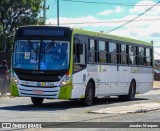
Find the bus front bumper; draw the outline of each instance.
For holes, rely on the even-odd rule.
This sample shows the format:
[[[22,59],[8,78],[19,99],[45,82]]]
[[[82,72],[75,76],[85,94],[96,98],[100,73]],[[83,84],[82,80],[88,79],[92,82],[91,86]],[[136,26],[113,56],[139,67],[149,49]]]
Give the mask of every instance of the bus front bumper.
[[[36,97],[47,98],[51,98],[56,99],[58,98],[59,90],[60,92],[60,87],[52,87],[46,88],[42,87],[44,88],[40,87],[28,87],[20,85],[17,85],[19,94],[19,96],[26,97]]]
[[[71,85],[67,85],[62,87],[55,86],[57,87],[32,87],[20,85],[16,85],[13,83],[11,83],[11,95],[14,96],[29,97],[39,97],[43,98],[56,99],[70,99],[71,97],[71,92],[72,88]]]

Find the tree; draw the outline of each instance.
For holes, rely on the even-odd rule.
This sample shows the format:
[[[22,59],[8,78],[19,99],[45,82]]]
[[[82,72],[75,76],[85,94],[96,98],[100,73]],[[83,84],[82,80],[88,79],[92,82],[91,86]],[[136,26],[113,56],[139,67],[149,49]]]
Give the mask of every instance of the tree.
[[[0,26],[0,52],[1,50],[2,49],[4,45],[2,43],[4,38],[3,37],[3,29],[1,23]]]
[[[40,20],[39,21],[38,14],[40,9],[40,5],[42,0],[0,0],[0,39],[1,37],[0,46],[0,50],[3,50],[8,43],[9,45],[7,46],[11,47],[11,42],[13,42],[13,36],[15,31],[19,26],[28,25],[36,25],[38,24]],[[42,24],[44,23],[42,22],[41,22]]]

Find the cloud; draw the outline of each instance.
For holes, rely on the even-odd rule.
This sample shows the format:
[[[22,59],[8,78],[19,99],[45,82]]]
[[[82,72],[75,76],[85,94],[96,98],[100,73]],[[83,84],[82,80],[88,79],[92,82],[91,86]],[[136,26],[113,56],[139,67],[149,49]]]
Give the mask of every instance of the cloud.
[[[160,33],[158,32],[153,32],[155,33],[151,33],[152,38],[153,37],[157,37],[160,38]]]
[[[156,3],[150,0],[143,0],[139,2],[133,7],[135,8],[130,9],[130,13],[140,13],[144,11]],[[141,6],[141,5],[145,5],[145,6]],[[146,6],[147,4],[149,6]]]
[[[135,14],[139,14],[145,11],[149,8],[156,4],[157,3],[151,0],[143,0],[139,2],[135,5],[135,7],[131,9],[130,10],[129,12],[133,14],[134,13]],[[146,16],[154,16],[158,14],[160,15],[160,12],[159,11],[157,12],[155,11],[159,10],[159,5],[158,3],[158,6],[154,6],[152,9],[145,13]],[[146,5],[144,6],[138,6],[140,5]],[[149,6],[146,6],[147,5]]]
[[[143,15],[138,18],[134,21],[124,26],[123,28],[119,28],[119,29],[112,32],[110,33],[115,35],[120,34],[124,36],[125,36],[150,42],[151,40],[156,41],[158,40],[159,42],[154,43],[157,45],[160,45],[160,39],[159,41],[160,35],[160,28],[159,24],[160,16],[159,8],[160,4],[157,5],[159,6],[156,6],[149,11],[147,12]],[[139,14],[143,12],[150,7],[155,4],[157,3],[150,0],[143,0],[139,2],[131,9],[130,8],[130,13],[129,15],[122,18],[123,20],[132,19],[136,17]],[[138,5],[151,5],[149,6],[136,6]]]
[[[98,13],[98,15],[109,15],[113,13],[119,13],[124,11],[124,9],[122,7],[118,6],[116,6],[114,10],[108,9],[110,10],[105,10],[101,12]]]
[[[114,12],[119,13],[124,11],[124,9],[122,7],[118,6],[117,7],[116,5],[115,10]]]
[[[97,14],[100,15],[109,15],[114,12],[111,10],[105,10]]]
[[[148,41],[155,39],[155,34],[160,32],[159,20],[156,20],[157,17],[155,16],[146,17],[148,16],[143,16],[132,22],[123,27],[124,28],[119,28],[119,29],[109,33],[116,35],[120,35],[137,39],[139,39],[139,38],[143,40]],[[103,20],[95,18],[95,17],[90,15],[76,18],[72,18],[60,17],[60,25],[63,26],[75,27],[87,29],[89,27],[93,27],[96,31],[100,31],[99,28],[103,27],[103,31],[106,32],[110,31],[109,30],[114,28],[127,22],[127,21],[132,19],[136,17],[138,15],[132,14],[119,19],[111,19],[113,20],[103,19]],[[51,18],[53,19],[48,19],[46,23],[56,25],[57,23],[57,19],[55,18]]]
[[[157,54],[160,54],[160,48],[154,48],[154,53],[155,51],[154,55],[154,59],[160,59],[160,56]]]
[[[122,36],[132,38],[141,40],[149,42],[154,41],[154,45],[156,46],[160,46],[160,28],[159,24],[160,18],[160,10],[159,12],[160,3],[159,6],[156,6],[152,9],[146,13],[130,23],[119,29],[112,32],[110,32],[110,34]],[[141,1],[137,3],[134,7],[129,10],[129,15],[127,15],[121,18],[107,19],[99,19],[94,16],[91,15],[74,18],[72,18],[60,17],[60,25],[63,26],[76,27],[86,29],[91,29],[95,31],[99,31],[103,30],[103,32],[107,32],[112,29],[119,26],[120,25],[122,25],[128,21],[126,20],[130,20],[136,17],[137,17],[137,15],[143,12],[151,6],[152,5],[156,4],[156,2],[149,0],[141,0]],[[112,13],[119,13],[123,11],[124,11],[124,9],[118,6],[111,10],[106,10],[99,13],[97,14],[102,15],[108,15]],[[47,20],[47,24],[56,24],[58,19],[54,18],[52,19]],[[136,6],[139,5],[149,4],[150,6]],[[160,52],[160,48],[157,48],[156,51],[159,52]],[[84,23],[82,24],[76,24],[78,23]],[[160,57],[156,56],[159,58],[160,58]],[[72,23],[74,24],[69,24]]]

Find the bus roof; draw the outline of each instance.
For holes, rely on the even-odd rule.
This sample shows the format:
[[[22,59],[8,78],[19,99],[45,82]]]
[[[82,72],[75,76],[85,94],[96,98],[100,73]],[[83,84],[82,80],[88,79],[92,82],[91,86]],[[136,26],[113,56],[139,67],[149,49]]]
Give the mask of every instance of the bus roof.
[[[107,34],[99,32],[88,31],[86,30],[81,29],[73,28],[73,32],[79,34],[92,36],[105,38],[113,40],[117,40],[118,41],[130,43],[144,45],[149,46],[153,46],[151,42],[150,43],[148,42],[143,41],[129,38],[119,36]]]
[[[105,38],[113,40],[115,40],[123,42],[131,43],[136,44],[149,46],[153,46],[154,45],[150,42],[147,42],[139,40],[129,38],[113,35],[107,34],[99,32],[89,31],[81,29],[74,28],[64,27],[58,26],[54,26],[38,25],[29,25],[25,26],[18,27],[20,28],[37,28],[41,27],[42,28],[47,28],[45,29],[50,28],[60,28],[69,29],[73,29],[73,32],[79,34],[92,36]]]

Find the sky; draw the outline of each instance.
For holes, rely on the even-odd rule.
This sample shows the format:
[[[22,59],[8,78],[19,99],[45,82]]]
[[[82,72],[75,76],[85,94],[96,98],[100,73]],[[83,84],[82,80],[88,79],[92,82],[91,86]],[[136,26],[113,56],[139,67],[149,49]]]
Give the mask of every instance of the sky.
[[[73,27],[82,28],[85,30],[95,31],[99,32],[102,31],[105,33],[132,38],[149,42],[153,41],[154,45],[154,53],[155,51],[154,58],[156,59],[160,59],[160,3],[155,6],[154,5],[158,2],[160,1],[156,0],[119,0],[121,1],[115,0],[59,0],[59,4],[60,26],[66,26]],[[47,0],[47,7],[49,4],[49,10],[47,10],[47,17],[46,24],[56,25],[57,23],[57,0]],[[136,18],[134,21],[131,22],[122,27],[117,29],[113,31],[115,28],[126,23],[133,19]],[[143,12],[144,14],[137,18],[136,17],[142,14]],[[153,8],[149,10],[152,6]],[[40,14],[42,17],[42,12]]]

